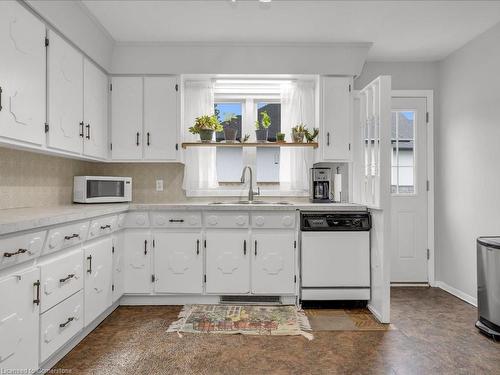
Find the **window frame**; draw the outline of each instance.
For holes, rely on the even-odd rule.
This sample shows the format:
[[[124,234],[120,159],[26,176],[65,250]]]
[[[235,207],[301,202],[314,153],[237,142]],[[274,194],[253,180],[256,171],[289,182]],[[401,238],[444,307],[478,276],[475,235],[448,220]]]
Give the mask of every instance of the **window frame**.
[[[391,116],[393,112],[394,113],[407,112],[413,112],[413,139],[403,138],[399,138],[399,120],[396,114],[396,137],[392,139],[392,133],[391,137],[391,196],[398,197],[413,197],[418,195],[417,167],[417,133],[416,129],[417,119],[418,113],[413,109],[399,109],[395,110],[391,110]],[[401,166],[397,165],[395,168],[397,169],[396,180],[397,181],[396,188],[396,192],[392,192],[392,168],[394,168],[392,164],[392,143],[394,140],[396,147],[396,157],[399,158],[399,141],[413,141],[413,193],[399,193],[399,169]],[[391,125],[392,128],[392,122]]]

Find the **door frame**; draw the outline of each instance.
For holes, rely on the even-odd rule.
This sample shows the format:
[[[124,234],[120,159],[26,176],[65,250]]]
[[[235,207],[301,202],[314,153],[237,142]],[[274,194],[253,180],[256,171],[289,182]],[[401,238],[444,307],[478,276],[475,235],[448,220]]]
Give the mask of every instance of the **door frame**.
[[[391,98],[422,98],[426,99],[426,110],[428,114],[427,129],[427,178],[428,182],[427,213],[427,249],[429,250],[428,271],[428,284],[432,287],[436,287],[435,274],[435,244],[434,221],[434,197],[435,193],[434,184],[434,99],[434,90],[392,90],[391,94]]]

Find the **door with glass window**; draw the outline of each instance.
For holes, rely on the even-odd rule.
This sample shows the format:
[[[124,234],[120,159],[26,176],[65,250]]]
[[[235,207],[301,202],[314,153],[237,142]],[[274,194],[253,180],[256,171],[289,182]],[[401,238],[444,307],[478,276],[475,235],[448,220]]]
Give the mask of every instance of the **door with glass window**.
[[[392,146],[391,201],[392,254],[391,261],[391,283],[428,283],[427,225],[428,221],[427,196],[427,143],[426,98],[410,98],[392,97],[392,125],[391,142]]]

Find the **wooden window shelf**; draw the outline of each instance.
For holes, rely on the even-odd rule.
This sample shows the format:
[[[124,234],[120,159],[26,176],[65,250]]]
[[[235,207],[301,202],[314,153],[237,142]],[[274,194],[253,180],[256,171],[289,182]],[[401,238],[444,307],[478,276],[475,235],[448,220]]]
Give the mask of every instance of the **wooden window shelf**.
[[[318,142],[304,143],[278,142],[247,142],[243,143],[237,142],[232,143],[228,143],[224,142],[188,142],[182,143],[182,148],[185,149],[188,147],[251,147],[303,147],[318,148]]]

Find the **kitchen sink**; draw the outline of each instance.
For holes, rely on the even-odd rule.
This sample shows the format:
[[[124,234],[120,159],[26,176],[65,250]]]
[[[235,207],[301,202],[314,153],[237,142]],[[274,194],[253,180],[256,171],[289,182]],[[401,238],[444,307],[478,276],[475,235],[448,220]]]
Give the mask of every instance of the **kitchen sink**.
[[[214,205],[292,205],[292,203],[286,202],[272,202],[256,200],[252,201],[244,200],[239,200],[241,201],[220,202],[213,202],[209,204]]]

